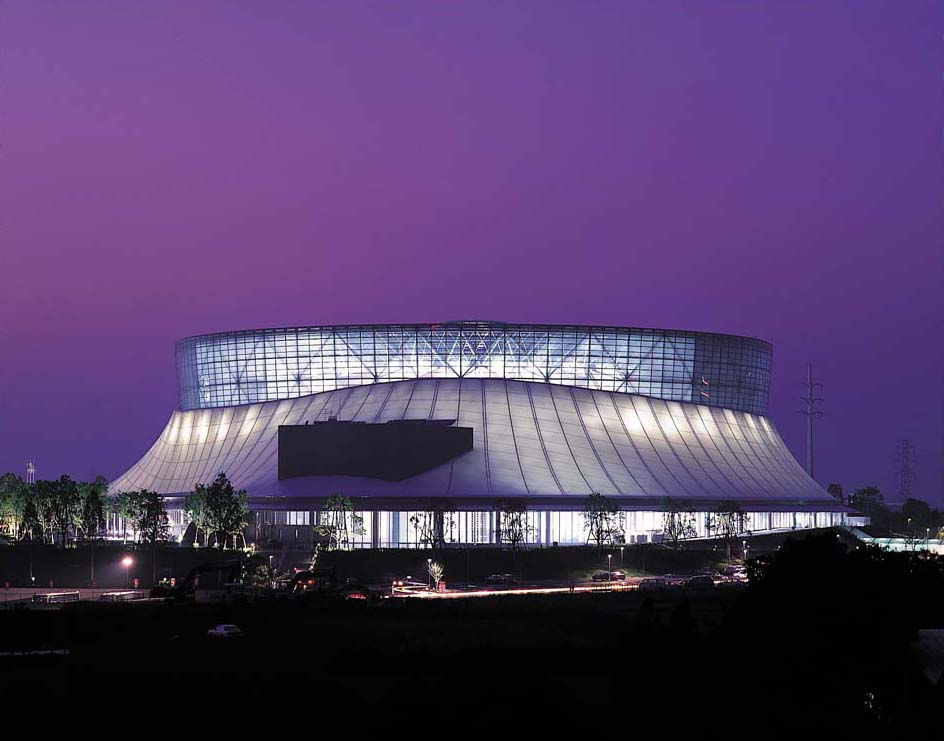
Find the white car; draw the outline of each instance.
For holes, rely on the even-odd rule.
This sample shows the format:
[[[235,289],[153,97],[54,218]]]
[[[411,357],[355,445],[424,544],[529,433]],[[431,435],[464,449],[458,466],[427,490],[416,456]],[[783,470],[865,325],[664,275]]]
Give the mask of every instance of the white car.
[[[209,638],[240,638],[244,637],[244,634],[238,626],[231,624],[220,624],[208,631],[207,636]]]

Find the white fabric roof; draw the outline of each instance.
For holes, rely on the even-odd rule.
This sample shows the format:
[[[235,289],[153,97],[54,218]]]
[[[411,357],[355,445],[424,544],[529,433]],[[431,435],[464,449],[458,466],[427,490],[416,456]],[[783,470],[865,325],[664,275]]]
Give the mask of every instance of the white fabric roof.
[[[584,497],[591,491],[626,497],[753,500],[788,499],[836,503],[797,463],[768,419],[753,414],[614,392],[499,379],[423,379],[341,389],[288,400],[192,411],[175,411],[157,441],[142,458],[110,486],[112,491],[146,488],[168,495],[188,493],[196,483],[207,483],[224,471],[237,488],[245,488],[251,496],[324,496],[340,491],[350,496],[383,497]],[[280,481],[277,474],[278,426],[325,419],[330,415],[342,420],[377,422],[400,419],[456,419],[459,425],[474,428],[474,449],[434,469],[398,483],[351,477],[313,477]]]

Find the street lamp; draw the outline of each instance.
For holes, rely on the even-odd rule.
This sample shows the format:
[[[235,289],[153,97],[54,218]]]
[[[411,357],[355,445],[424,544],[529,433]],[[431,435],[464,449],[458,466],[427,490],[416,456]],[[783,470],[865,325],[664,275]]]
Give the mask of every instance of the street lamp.
[[[612,554],[607,554],[608,562],[607,581],[609,582],[611,579],[611,572],[612,574],[611,564]]]
[[[433,559],[429,558],[427,560],[428,583],[428,590],[431,590],[431,572],[430,568],[432,560]]]
[[[133,560],[130,556],[126,556],[122,559],[121,564],[125,567],[126,573],[126,584],[130,587],[130,568],[133,564]]]
[[[621,557],[620,562],[621,572],[624,568],[624,561],[623,557],[624,551],[624,546],[620,546],[620,555]]]

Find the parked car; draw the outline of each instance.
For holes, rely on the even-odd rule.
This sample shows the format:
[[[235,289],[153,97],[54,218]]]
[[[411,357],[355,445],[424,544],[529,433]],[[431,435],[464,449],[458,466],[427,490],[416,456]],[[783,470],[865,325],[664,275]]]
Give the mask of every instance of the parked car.
[[[207,637],[217,639],[240,638],[244,637],[243,631],[237,626],[233,624],[220,624],[208,631]]]
[[[698,575],[690,577],[685,583],[685,587],[693,589],[712,589],[714,586],[714,579],[709,575]]]
[[[613,571],[611,572],[600,572],[596,573],[591,577],[594,582],[604,582],[625,581],[626,577],[625,573],[618,571]]]
[[[511,585],[515,583],[514,577],[510,574],[506,573],[507,574],[492,574],[487,577],[486,582],[489,585]]]
[[[721,569],[721,574],[725,581],[735,582],[738,583],[747,581],[747,574],[746,569],[742,566],[729,566]]]
[[[643,592],[657,592],[664,591],[669,587],[668,583],[664,578],[658,577],[650,577],[642,580],[639,584],[638,589]]]

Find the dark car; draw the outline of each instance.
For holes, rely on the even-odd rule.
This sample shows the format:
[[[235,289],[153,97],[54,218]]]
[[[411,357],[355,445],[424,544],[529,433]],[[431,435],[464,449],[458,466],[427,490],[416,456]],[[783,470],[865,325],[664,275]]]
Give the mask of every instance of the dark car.
[[[492,574],[487,577],[486,583],[493,586],[498,585],[511,585],[515,583],[514,577],[510,574],[506,573],[507,574]]]
[[[606,582],[625,581],[626,577],[625,573],[618,571],[613,571],[611,572],[600,572],[596,573],[591,577],[594,582]]]
[[[714,579],[709,575],[697,575],[689,578],[685,583],[685,587],[692,589],[710,589],[714,588]]]
[[[650,577],[642,580],[639,584],[638,589],[642,592],[658,592],[665,591],[669,585],[665,578],[657,577]]]

